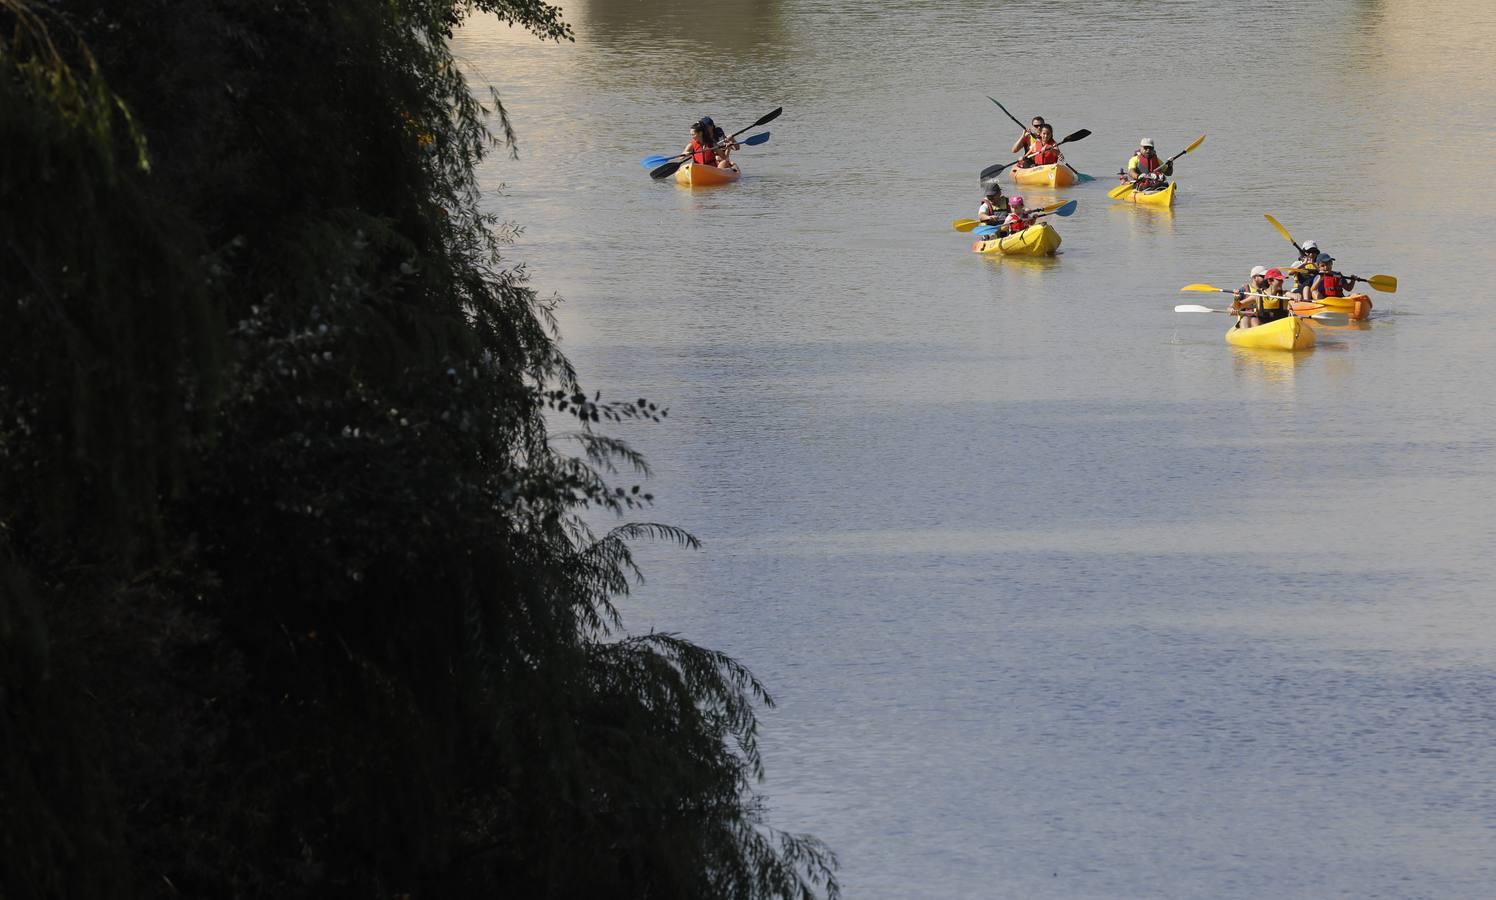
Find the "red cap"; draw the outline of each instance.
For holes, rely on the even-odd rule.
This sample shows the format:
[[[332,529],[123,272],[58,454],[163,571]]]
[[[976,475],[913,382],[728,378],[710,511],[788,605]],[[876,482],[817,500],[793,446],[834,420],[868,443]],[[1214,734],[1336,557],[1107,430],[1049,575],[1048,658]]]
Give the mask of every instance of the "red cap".
[[[1285,276],[1282,271],[1276,268],[1272,268],[1265,273],[1265,277],[1271,280],[1273,279],[1278,280],[1283,280]]]

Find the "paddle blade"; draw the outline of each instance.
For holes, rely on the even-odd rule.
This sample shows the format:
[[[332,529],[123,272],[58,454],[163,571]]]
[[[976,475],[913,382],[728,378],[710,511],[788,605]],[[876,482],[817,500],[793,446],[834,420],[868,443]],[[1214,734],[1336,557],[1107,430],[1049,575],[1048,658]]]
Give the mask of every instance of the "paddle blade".
[[[989,181],[999,175],[1014,163],[1012,162],[1000,164],[994,164],[982,170],[978,178],[983,182]]]
[[[1297,249],[1301,249],[1283,225],[1275,218],[1269,214],[1264,214],[1265,217],[1276,230],[1291,244]]]
[[[1125,182],[1107,192],[1110,199],[1120,199],[1127,196],[1136,190],[1136,185],[1131,182]]]
[[[672,160],[663,164],[652,170],[649,174],[651,178],[658,180],[666,178],[671,176],[684,164],[684,160]]]
[[[1171,162],[1192,151],[1202,144],[1206,136],[1202,135],[1182,151],[1169,159]]]
[[[1396,277],[1388,275],[1374,275],[1365,279],[1366,283],[1378,291],[1390,293],[1396,293],[1397,289],[1397,281]]]
[[[1087,129],[1081,129],[1061,139],[1058,144],[1063,144],[1081,140],[1091,135],[1091,132]]]
[[[1199,283],[1183,286],[1180,292],[1208,292],[1231,293],[1230,291],[1226,291],[1209,284]]]
[[[959,219],[952,221],[952,228],[959,232],[970,232],[981,224],[976,220],[970,219]]]
[[[1067,217],[1073,214],[1078,206],[1078,200],[1072,200],[1065,203],[1058,208],[1054,210],[1054,214],[1061,217]]]
[[[1174,312],[1203,313],[1223,312],[1225,311],[1212,309],[1201,305],[1186,304],[1184,305],[1178,305],[1174,307]]]
[[[744,139],[739,142],[742,146],[754,146],[763,144],[769,140],[771,132],[763,132]]]
[[[984,225],[973,228],[971,232],[974,235],[984,237],[994,235],[1000,230],[1000,226],[994,225]]]
[[[779,117],[783,111],[783,107],[778,107],[758,120],[735,134],[740,134],[745,131],[761,126]]]
[[[1066,205],[1066,201],[1055,203],[1032,211],[1036,214],[1043,213],[1052,213],[1058,210],[1062,207]]]
[[[641,160],[641,164],[644,168],[649,169],[657,167],[670,159],[671,157],[655,155],[645,157]]]

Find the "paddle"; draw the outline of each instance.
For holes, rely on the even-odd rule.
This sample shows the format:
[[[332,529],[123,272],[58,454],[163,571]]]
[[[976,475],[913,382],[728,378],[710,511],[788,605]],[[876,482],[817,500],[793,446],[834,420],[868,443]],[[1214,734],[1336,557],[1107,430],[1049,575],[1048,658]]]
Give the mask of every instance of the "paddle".
[[[655,168],[666,162],[681,157],[674,157],[655,155],[641,159],[641,165],[646,168]],[[769,140],[771,132],[765,132],[750,136],[739,142],[740,146],[754,146],[763,144]]]
[[[998,101],[989,95],[988,99],[992,101],[1000,109],[1016,124],[1029,135],[1037,137],[1031,130],[1015,117]],[[1070,169],[1080,180],[1095,180],[1092,176],[1081,173],[1068,163],[1065,163],[1066,167]]]
[[[1051,214],[1066,217],[1073,214],[1078,205],[1078,200],[1070,200],[1051,210],[1038,211],[1029,217],[1035,219]],[[987,236],[996,234],[1000,229],[1000,225],[983,225],[971,229],[971,233],[978,236]]]
[[[1120,199],[1137,189],[1138,181],[1128,181],[1109,191],[1109,196],[1113,199]],[[1202,144],[1207,136],[1203,135],[1182,151],[1166,160],[1160,168],[1166,167],[1184,155],[1192,151]]]
[[[1270,223],[1302,256],[1304,252],[1303,248],[1298,245],[1284,226],[1275,218],[1269,214],[1263,214]]]
[[[1397,293],[1397,277],[1388,275],[1375,275],[1367,277],[1351,275],[1337,272],[1332,272],[1338,277],[1354,282],[1364,282],[1380,292]],[[1317,274],[1318,270],[1302,267],[1290,266],[1283,271],[1299,274],[1313,272]]]
[[[1229,310],[1215,309],[1203,306],[1190,304],[1175,305],[1174,311],[1188,313],[1215,313],[1235,315],[1241,315],[1250,314],[1250,311],[1240,310]],[[1326,318],[1312,314],[1327,307],[1315,304],[1312,310],[1303,305],[1299,307],[1291,310],[1292,314],[1304,318]]]
[[[1033,154],[1033,150],[1018,159],[1004,164],[994,164],[981,171],[979,177],[982,182],[988,181],[1000,174],[1006,169],[1025,159],[1030,158]],[[1082,129],[1067,136],[1055,145],[1056,147],[1068,143],[1081,140],[1091,135],[1090,130]]]
[[[969,232],[983,224],[976,219],[958,219],[952,221],[952,227],[959,232]],[[1067,204],[1065,200],[1064,201],[1034,210],[1034,214],[1048,213],[1056,211]]]
[[[1181,288],[1181,292],[1213,292],[1234,295],[1238,293],[1234,290],[1222,289],[1205,283],[1194,283]],[[1228,312],[1239,315],[1251,313],[1244,311],[1214,310],[1203,306],[1187,305],[1175,306],[1175,312]],[[1291,300],[1291,298],[1252,292],[1242,292],[1244,296],[1263,297],[1270,299]],[[1301,317],[1315,318],[1313,313],[1320,309],[1324,309],[1323,305],[1318,305],[1316,310],[1310,310],[1308,315],[1304,314],[1303,310],[1295,310],[1290,307],[1290,312]]]
[[[691,154],[682,154],[658,166],[649,173],[651,178],[658,180],[673,175]],[[765,124],[779,117],[783,110],[780,106],[750,125],[730,135],[717,145],[730,143],[739,135],[751,129]]]

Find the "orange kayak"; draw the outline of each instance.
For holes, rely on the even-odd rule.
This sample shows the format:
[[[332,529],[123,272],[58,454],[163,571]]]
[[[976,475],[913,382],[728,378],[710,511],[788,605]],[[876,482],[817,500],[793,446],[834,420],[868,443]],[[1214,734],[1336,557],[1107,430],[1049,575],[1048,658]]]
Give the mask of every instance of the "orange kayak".
[[[728,184],[737,181],[741,176],[741,171],[734,163],[725,168],[687,163],[676,170],[675,179],[678,184],[690,187],[698,187]]]

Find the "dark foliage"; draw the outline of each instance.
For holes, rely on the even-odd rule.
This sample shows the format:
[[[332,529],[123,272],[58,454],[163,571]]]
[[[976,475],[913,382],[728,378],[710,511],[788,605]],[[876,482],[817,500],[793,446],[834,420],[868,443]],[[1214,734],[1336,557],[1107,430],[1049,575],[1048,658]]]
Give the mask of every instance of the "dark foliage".
[[[554,344],[548,309],[501,254],[503,227],[478,212],[472,167],[491,146],[490,113],[513,141],[501,107],[481,109],[451,58],[446,41],[469,13],[494,13],[551,40],[570,37],[557,9],[534,0],[198,0],[0,0],[0,475],[0,897],[805,897],[836,892],[831,855],[815,840],[768,829],[753,784],[760,775],[754,709],[770,697],[737,662],[668,634],[624,635],[612,604],[636,577],[627,542],[644,537],[696,543],[670,526],[634,523],[595,537],[579,519],[581,510],[639,511],[650,496],[611,477],[648,472],[628,447],[592,429],[604,421],[665,415],[647,400],[609,403],[585,392]],[[574,417],[569,444],[546,430],[546,415]]]

